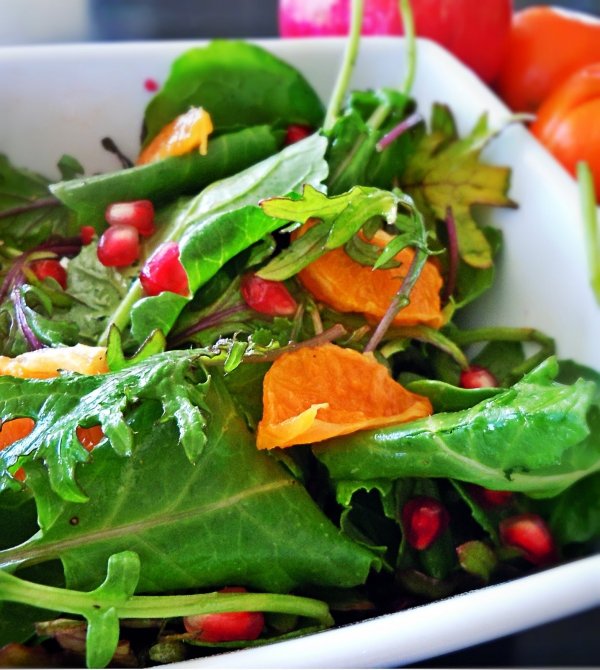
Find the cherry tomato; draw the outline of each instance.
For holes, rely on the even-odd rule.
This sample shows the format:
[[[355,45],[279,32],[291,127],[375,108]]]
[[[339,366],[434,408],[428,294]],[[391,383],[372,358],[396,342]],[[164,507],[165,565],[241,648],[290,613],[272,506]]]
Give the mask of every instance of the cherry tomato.
[[[541,106],[536,119],[530,130],[569,172],[575,176],[577,163],[584,160],[588,163],[593,174],[596,193],[600,196],[600,62],[583,68],[566,80]]]
[[[470,67],[485,81],[489,83],[498,75],[505,53],[512,15],[512,0],[411,0],[417,36],[429,38],[439,43]],[[318,3],[305,0],[279,0],[279,30],[282,37],[347,35],[349,27],[349,0],[322,0]],[[366,0],[362,33],[370,35],[403,34],[397,0]]]
[[[510,108],[519,112],[536,111],[543,100],[567,78],[582,67],[600,60],[600,20],[580,14],[546,6],[536,6],[514,13],[506,54],[496,85],[497,91]]]

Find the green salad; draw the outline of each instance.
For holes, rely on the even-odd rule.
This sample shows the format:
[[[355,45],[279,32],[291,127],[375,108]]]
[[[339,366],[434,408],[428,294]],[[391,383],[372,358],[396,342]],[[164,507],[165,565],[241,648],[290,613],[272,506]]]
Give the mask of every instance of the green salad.
[[[397,90],[346,90],[357,46],[356,25],[328,108],[298,71],[256,45],[219,40],[184,52],[173,64],[170,76],[146,107],[140,157],[125,157],[108,137],[103,144],[116,155],[114,172],[85,176],[75,156],[60,158],[61,182],[54,183],[0,156],[0,665],[149,666],[277,641],[425,603],[589,555],[600,535],[600,376],[575,362],[557,360],[551,335],[528,328],[462,328],[461,311],[491,287],[503,236],[474,215],[475,207],[512,207],[509,168],[485,163],[480,153],[497,132],[483,114],[469,134],[459,137],[451,109],[440,103],[425,111],[411,97],[415,52],[410,34],[407,77]]]

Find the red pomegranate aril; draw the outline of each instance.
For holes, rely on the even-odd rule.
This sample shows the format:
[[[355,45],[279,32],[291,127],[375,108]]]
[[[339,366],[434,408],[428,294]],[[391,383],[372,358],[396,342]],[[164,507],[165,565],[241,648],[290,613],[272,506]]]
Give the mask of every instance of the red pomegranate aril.
[[[448,526],[449,516],[447,511],[440,501],[427,496],[418,496],[408,500],[404,505],[402,511],[402,522],[407,541],[410,546],[418,550],[423,550],[428,548],[435,542]]]
[[[472,485],[470,488],[470,492],[479,504],[485,507],[493,507],[507,504],[513,497],[513,492],[509,491],[488,489],[477,485]]]
[[[137,229],[141,236],[147,237],[151,235],[155,232],[154,219],[154,208],[152,202],[148,200],[139,200],[128,202],[119,202],[108,205],[105,211],[105,218],[109,225],[130,225]]]
[[[460,387],[467,389],[476,389],[481,388],[496,387],[498,386],[498,382],[494,375],[485,368],[478,366],[471,366],[466,370],[462,371],[460,377]]]
[[[295,143],[309,136],[314,132],[313,129],[308,126],[297,124],[293,124],[288,126],[284,143],[287,146]]]
[[[193,634],[196,639],[206,642],[213,643],[236,641],[248,641],[258,639],[264,627],[264,615],[260,612],[242,612],[229,612],[188,616],[183,619],[184,626],[187,632]],[[242,593],[247,591],[242,587],[229,587],[221,590],[220,593],[226,593],[237,592]]]
[[[189,283],[187,274],[180,260],[179,245],[175,242],[167,242],[159,247],[155,252],[146,262],[140,274],[140,281],[147,296],[155,296],[167,291],[185,296],[189,296]]]
[[[139,232],[135,227],[128,225],[113,225],[106,229],[102,234],[99,240],[97,254],[100,263],[108,267],[123,267],[133,264],[139,257],[140,251]]]
[[[43,281],[45,278],[50,277],[57,281],[62,288],[66,290],[67,282],[67,272],[57,259],[45,259],[43,260],[33,261],[31,264],[31,268],[33,272],[40,281]]]
[[[243,275],[240,288],[243,299],[250,308],[260,313],[272,316],[289,316],[294,314],[297,309],[297,303],[286,287],[282,282],[267,280],[261,278],[254,274],[249,274]]]
[[[82,244],[85,246],[89,245],[93,240],[96,234],[96,229],[92,226],[82,226],[80,230],[80,236]]]
[[[557,561],[557,549],[551,533],[546,523],[539,515],[531,513],[525,513],[502,520],[499,527],[501,539],[504,545],[520,549],[523,553],[524,558],[535,565],[540,566],[547,565]]]

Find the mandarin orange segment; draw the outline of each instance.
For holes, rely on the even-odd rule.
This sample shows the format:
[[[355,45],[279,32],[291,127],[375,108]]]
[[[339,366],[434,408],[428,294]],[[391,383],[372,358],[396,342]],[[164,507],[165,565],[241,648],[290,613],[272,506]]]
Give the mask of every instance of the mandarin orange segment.
[[[91,451],[101,442],[104,437],[104,433],[100,425],[96,425],[88,428],[84,428],[79,425],[76,430],[76,434],[79,441],[87,451]]]
[[[10,420],[2,423],[0,427],[0,450],[27,436],[32,431],[35,426],[35,422],[30,418],[24,417]]]
[[[319,301],[340,312],[355,312],[363,314],[370,321],[378,321],[384,316],[393,298],[399,289],[415,254],[414,250],[409,248],[403,249],[395,258],[401,265],[394,268],[374,270],[355,261],[340,247],[325,254],[299,272],[299,279],[308,291]],[[439,329],[443,324],[440,295],[440,290],[443,283],[441,275],[436,265],[432,261],[427,261],[410,295],[410,303],[395,316],[393,323],[398,326],[424,325]],[[391,237],[380,232],[370,242],[383,248]]]
[[[214,129],[210,115],[201,107],[192,107],[186,112],[178,116],[161,130],[141,152],[136,162],[137,165],[144,165],[164,158],[183,155],[199,148],[200,155],[206,155],[208,148],[208,137]]]
[[[58,376],[61,370],[76,372],[82,374],[100,374],[108,372],[105,347],[95,347],[79,344],[71,347],[47,348],[25,353],[13,358],[0,355],[0,375],[7,375],[15,377],[44,379]]]
[[[263,388],[263,416],[258,426],[257,445],[260,450],[317,442],[363,429],[380,427],[404,422],[430,415],[433,407],[428,399],[408,391],[390,376],[387,369],[370,354],[363,354],[331,344],[316,347],[305,347],[282,355],[273,364],[265,376]]]

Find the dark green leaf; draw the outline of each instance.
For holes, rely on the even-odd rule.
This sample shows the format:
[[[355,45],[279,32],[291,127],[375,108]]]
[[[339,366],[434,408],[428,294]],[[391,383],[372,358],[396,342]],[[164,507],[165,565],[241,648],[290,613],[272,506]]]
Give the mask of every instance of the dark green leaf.
[[[276,152],[279,145],[278,137],[268,126],[257,126],[230,133],[209,141],[209,148],[206,156],[194,152],[119,171],[53,184],[51,188],[53,194],[77,214],[81,225],[94,225],[99,231],[105,226],[104,213],[107,205],[113,202],[150,199],[157,207],[182,195],[199,193],[204,187],[215,181],[235,174],[241,170],[262,160]]]
[[[321,101],[305,79],[297,70],[260,47],[249,43],[217,40],[206,46],[188,50],[174,61],[169,77],[160,91],[148,105],[145,116],[145,125],[148,139],[154,137],[162,127],[192,106],[202,106],[211,116],[217,133],[235,128],[265,124],[283,127],[292,124],[303,124],[315,129],[321,125],[324,111]]]
[[[449,477],[501,490],[521,491],[540,497],[556,495],[582,477],[600,468],[600,452],[586,441],[589,431],[586,415],[595,392],[592,382],[579,381],[569,387],[551,381],[558,371],[556,360],[550,359],[511,388],[469,409],[458,412],[439,414],[401,426],[357,433],[348,437],[335,439],[313,449],[335,479],[358,479],[416,477]]]
[[[125,550],[135,550],[141,561],[140,591],[157,592],[174,589],[221,587],[226,584],[244,585],[251,589],[281,591],[312,584],[347,586],[363,583],[372,565],[378,563],[370,552],[347,540],[319,509],[299,482],[278,465],[269,454],[256,450],[255,439],[239,416],[220,379],[214,376],[205,400],[208,409],[207,442],[201,458],[193,465],[180,447],[178,431],[173,421],[162,421],[160,405],[147,403],[130,417],[134,443],[129,457],[121,456],[107,445],[96,447],[91,462],[78,466],[77,481],[90,497],[85,505],[58,498],[50,486],[45,468],[33,464],[27,476],[40,510],[41,533],[22,545],[0,555],[0,561],[41,561],[60,554],[69,586],[86,590],[102,582],[105,564],[111,554]]]
[[[32,247],[44,241],[52,234],[68,236],[75,234],[78,228],[65,207],[57,206],[49,191],[49,181],[43,177],[30,171],[18,169],[11,165],[7,157],[0,154],[0,238],[4,243],[24,250]],[[7,210],[22,209],[20,213],[6,216]]]

